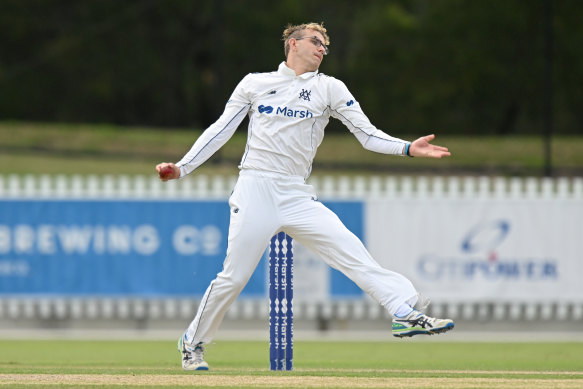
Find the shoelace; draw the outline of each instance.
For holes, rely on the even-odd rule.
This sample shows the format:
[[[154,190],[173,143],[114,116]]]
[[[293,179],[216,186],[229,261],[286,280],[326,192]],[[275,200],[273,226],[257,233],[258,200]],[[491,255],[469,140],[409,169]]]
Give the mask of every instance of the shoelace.
[[[421,313],[418,317],[409,321],[414,325],[418,325],[422,327],[423,328],[427,328],[427,326],[431,327],[435,327],[434,326],[435,319],[427,316],[426,315]]]
[[[194,349],[194,353],[193,351],[194,357],[194,361],[195,363],[199,363],[204,361],[204,347],[200,346],[202,345],[197,345]]]
[[[183,343],[183,361],[191,361],[191,359],[193,363],[199,363],[204,362],[204,347],[200,345],[195,346],[195,348],[190,347]]]
[[[418,315],[414,318],[410,318],[396,319],[399,321],[406,322],[412,326],[419,326],[423,328],[432,327],[434,327],[435,321],[436,319],[428,316],[416,310],[412,311]]]
[[[427,328],[427,326],[432,327],[435,321],[435,319],[431,317],[422,314],[416,319],[414,320],[418,323],[415,324],[417,324],[424,328]]]

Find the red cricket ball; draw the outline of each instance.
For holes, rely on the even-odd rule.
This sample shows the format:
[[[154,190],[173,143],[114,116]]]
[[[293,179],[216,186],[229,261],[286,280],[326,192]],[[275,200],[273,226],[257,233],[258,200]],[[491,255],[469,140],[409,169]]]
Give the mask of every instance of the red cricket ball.
[[[160,178],[165,179],[169,179],[174,176],[174,171],[172,167],[170,166],[166,166],[162,168],[159,173]]]

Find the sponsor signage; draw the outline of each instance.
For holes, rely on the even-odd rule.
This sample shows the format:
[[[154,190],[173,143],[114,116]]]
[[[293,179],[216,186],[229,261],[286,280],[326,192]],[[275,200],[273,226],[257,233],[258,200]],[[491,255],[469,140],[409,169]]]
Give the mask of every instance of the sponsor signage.
[[[579,258],[583,248],[580,225],[583,215],[583,202],[569,199],[546,200],[540,199],[507,200],[499,199],[427,199],[387,199],[369,200],[366,204],[366,228],[370,252],[383,266],[407,276],[419,291],[438,301],[450,303],[461,302],[556,302],[583,301],[583,285],[578,279],[583,272],[583,262]]]
[[[51,200],[0,201],[0,295],[22,295],[127,296],[202,296],[210,282],[221,270],[227,247],[227,236],[230,212],[227,201],[137,201],[121,200],[99,201]],[[333,295],[360,295],[360,290],[342,274],[328,267],[310,252],[298,246],[296,279],[302,279],[298,286],[318,285],[318,298],[326,299]],[[335,211],[352,231],[362,238],[363,230],[362,202],[329,202],[328,206]],[[243,297],[264,297],[266,293],[267,262],[264,257],[242,293]]]

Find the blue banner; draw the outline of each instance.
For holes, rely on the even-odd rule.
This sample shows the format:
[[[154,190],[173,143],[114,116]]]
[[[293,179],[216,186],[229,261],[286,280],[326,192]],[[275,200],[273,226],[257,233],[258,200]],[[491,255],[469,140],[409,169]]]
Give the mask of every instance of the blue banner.
[[[337,202],[326,202],[326,206],[331,210],[337,214],[347,228],[364,242],[363,211],[363,201],[343,202]],[[364,292],[354,283],[340,272],[331,268],[330,285],[330,295],[334,298],[349,298],[362,296]]]
[[[7,295],[136,296],[150,297],[173,296],[202,296],[210,282],[221,269],[226,251],[229,214],[228,201],[114,201],[37,200],[0,201],[0,294]],[[328,206],[339,215],[349,229],[362,239],[363,229],[362,202],[329,202]],[[266,293],[266,265],[263,259],[241,295],[249,297],[264,297]],[[360,289],[340,273],[333,271],[330,291],[332,295],[361,294]]]

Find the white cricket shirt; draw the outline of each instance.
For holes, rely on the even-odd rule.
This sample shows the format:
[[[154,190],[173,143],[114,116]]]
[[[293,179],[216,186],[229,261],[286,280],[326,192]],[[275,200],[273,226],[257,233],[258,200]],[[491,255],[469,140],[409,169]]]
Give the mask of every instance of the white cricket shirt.
[[[310,174],[316,151],[324,136],[324,130],[331,116],[342,121],[366,149],[384,154],[403,155],[407,141],[392,137],[373,126],[343,82],[318,72],[308,72],[297,76],[283,61],[276,72],[247,74],[237,86],[227,103],[224,112],[217,121],[205,130],[185,156],[176,164],[180,169],[182,177],[190,173],[216,152],[233,134],[245,116],[249,114],[249,123],[247,143],[239,168],[268,171],[307,178]]]

